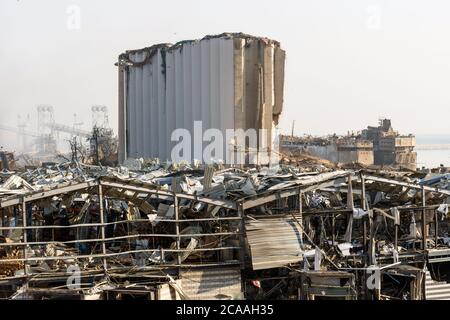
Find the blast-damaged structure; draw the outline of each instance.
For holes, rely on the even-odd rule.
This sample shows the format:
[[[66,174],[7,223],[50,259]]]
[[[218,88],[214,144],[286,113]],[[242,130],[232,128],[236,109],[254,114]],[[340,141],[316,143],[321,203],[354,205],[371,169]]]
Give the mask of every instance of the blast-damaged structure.
[[[448,205],[450,192],[443,180],[417,173],[364,170],[340,170],[285,166],[276,169],[264,167],[257,169],[224,168],[220,166],[163,165],[156,162],[143,163],[140,170],[91,166],[73,163],[66,163],[20,172],[0,172],[0,299],[114,299],[140,298],[154,300],[197,299],[353,299],[400,300],[450,299],[450,253]]]
[[[406,168],[412,170],[416,170],[417,166],[417,154],[414,150],[416,142],[414,135],[402,135],[393,129],[390,119],[381,119],[378,127],[374,127],[370,126],[366,129],[362,131],[362,137],[373,142],[374,150],[374,165],[389,165]]]
[[[348,136],[340,137],[336,136],[324,137],[297,137],[281,135],[280,138],[282,149],[287,152],[309,154],[329,161],[338,164],[347,164],[356,163],[369,166],[374,164],[373,144],[372,141],[364,140],[357,136]]]
[[[336,164],[348,164],[357,163],[366,166],[388,166],[399,169],[417,170],[417,154],[414,150],[415,146],[415,135],[402,135],[394,130],[389,119],[382,119],[378,127],[371,126],[356,134],[352,133],[345,136],[332,135],[325,137],[314,137],[310,136],[300,137],[280,135],[281,146],[283,150],[298,153],[303,153],[322,158],[330,161]]]
[[[219,130],[224,138],[226,130],[264,129],[266,134],[258,137],[257,149],[271,148],[275,136],[274,128],[283,109],[283,97],[285,53],[277,41],[238,33],[227,33],[215,36],[207,36],[200,40],[181,41],[175,44],[159,44],[143,49],[127,51],[119,56],[118,66],[119,70],[119,162],[129,158],[146,158],[157,157],[163,161],[171,159],[171,152],[176,143],[172,139],[172,135],[176,129],[185,129],[196,142],[192,144],[190,155],[185,158],[189,163],[193,159],[203,160],[202,153],[207,142],[203,140],[203,133],[210,129]],[[223,141],[222,158],[236,141]],[[199,130],[194,132],[196,121]]]

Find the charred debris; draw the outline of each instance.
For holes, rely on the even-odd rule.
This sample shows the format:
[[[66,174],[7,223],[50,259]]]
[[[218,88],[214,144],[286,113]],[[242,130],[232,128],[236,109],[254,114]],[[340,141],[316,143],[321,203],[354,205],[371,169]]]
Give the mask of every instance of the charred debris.
[[[118,299],[137,298],[157,300],[180,299],[344,299],[418,300],[426,298],[428,273],[431,281],[450,282],[450,238],[448,234],[448,198],[450,194],[445,177],[430,179],[419,173],[390,171],[328,169],[323,166],[296,167],[285,165],[275,168],[225,168],[219,164],[206,166],[182,164],[176,166],[160,164],[157,160],[135,162],[133,169],[126,167],[109,168],[69,162],[20,172],[3,170],[0,175],[0,294],[2,299]]]

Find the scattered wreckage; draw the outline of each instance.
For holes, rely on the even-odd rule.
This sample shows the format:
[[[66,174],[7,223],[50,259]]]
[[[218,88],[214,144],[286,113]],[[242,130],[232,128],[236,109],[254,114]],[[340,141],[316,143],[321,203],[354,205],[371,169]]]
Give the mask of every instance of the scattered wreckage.
[[[126,167],[109,168],[72,163],[57,164],[22,172],[0,171],[0,210],[2,214],[0,232],[0,277],[1,299],[119,299],[138,298],[155,300],[184,299],[383,299],[417,300],[427,298],[427,282],[450,282],[450,238],[448,234],[448,202],[450,191],[442,179],[429,179],[416,173],[361,170],[338,170],[322,167],[318,170],[283,165],[276,168],[225,168],[220,164],[202,167],[196,164],[164,165],[155,160],[135,163],[133,170]]]

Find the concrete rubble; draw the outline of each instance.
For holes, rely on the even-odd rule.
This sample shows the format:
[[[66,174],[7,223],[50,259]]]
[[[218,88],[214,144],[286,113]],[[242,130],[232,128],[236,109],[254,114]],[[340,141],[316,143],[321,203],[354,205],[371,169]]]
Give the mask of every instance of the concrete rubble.
[[[450,237],[448,233],[448,202],[450,194],[448,174],[430,175],[425,173],[358,169],[334,169],[320,165],[308,167],[284,165],[274,168],[263,167],[243,168],[225,167],[219,163],[207,166],[184,163],[177,165],[162,164],[156,159],[145,161],[141,159],[129,162],[126,166],[111,168],[69,162],[18,172],[3,170],[0,174],[0,208],[2,215],[0,231],[0,285],[3,299],[125,299],[132,296],[155,300],[176,299],[355,299],[410,300],[425,299],[428,291],[426,277],[431,277],[431,281],[450,282]]]
[[[406,169],[414,171],[417,167],[417,154],[415,151],[416,140],[414,135],[402,135],[393,129],[390,119],[381,119],[378,127],[369,126],[368,128],[356,133],[353,132],[343,136],[339,136],[335,134],[324,137],[317,137],[309,136],[299,137],[282,135],[280,138],[283,151],[294,154],[307,154],[327,160],[337,165],[356,164],[366,167],[390,167],[398,169]]]

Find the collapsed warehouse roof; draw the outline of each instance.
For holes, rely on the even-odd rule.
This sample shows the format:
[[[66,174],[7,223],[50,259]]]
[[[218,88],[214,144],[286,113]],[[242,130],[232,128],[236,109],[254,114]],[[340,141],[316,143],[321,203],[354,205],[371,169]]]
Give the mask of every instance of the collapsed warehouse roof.
[[[438,188],[411,173],[342,170],[304,171],[291,167],[250,169],[226,168],[219,166],[164,165],[154,160],[138,170],[100,167],[69,163],[18,173],[5,171],[0,174],[0,209],[2,213],[0,241],[0,287],[9,289],[13,298],[40,298],[53,294],[74,294],[81,298],[118,298],[128,294],[141,294],[153,299],[218,299],[302,297],[313,298],[320,292],[325,296],[353,298],[425,298],[420,288],[426,266],[435,280],[447,281],[450,244],[447,227],[449,190]],[[373,264],[381,268],[383,287],[374,293],[364,287],[362,272]],[[79,270],[82,281],[78,286],[68,284],[67,280],[72,274],[69,270]],[[414,290],[399,289],[397,284],[407,282]],[[406,279],[399,265],[417,269],[407,272]],[[337,289],[332,286],[337,279],[346,285]],[[26,283],[27,287],[16,291],[11,287]]]

